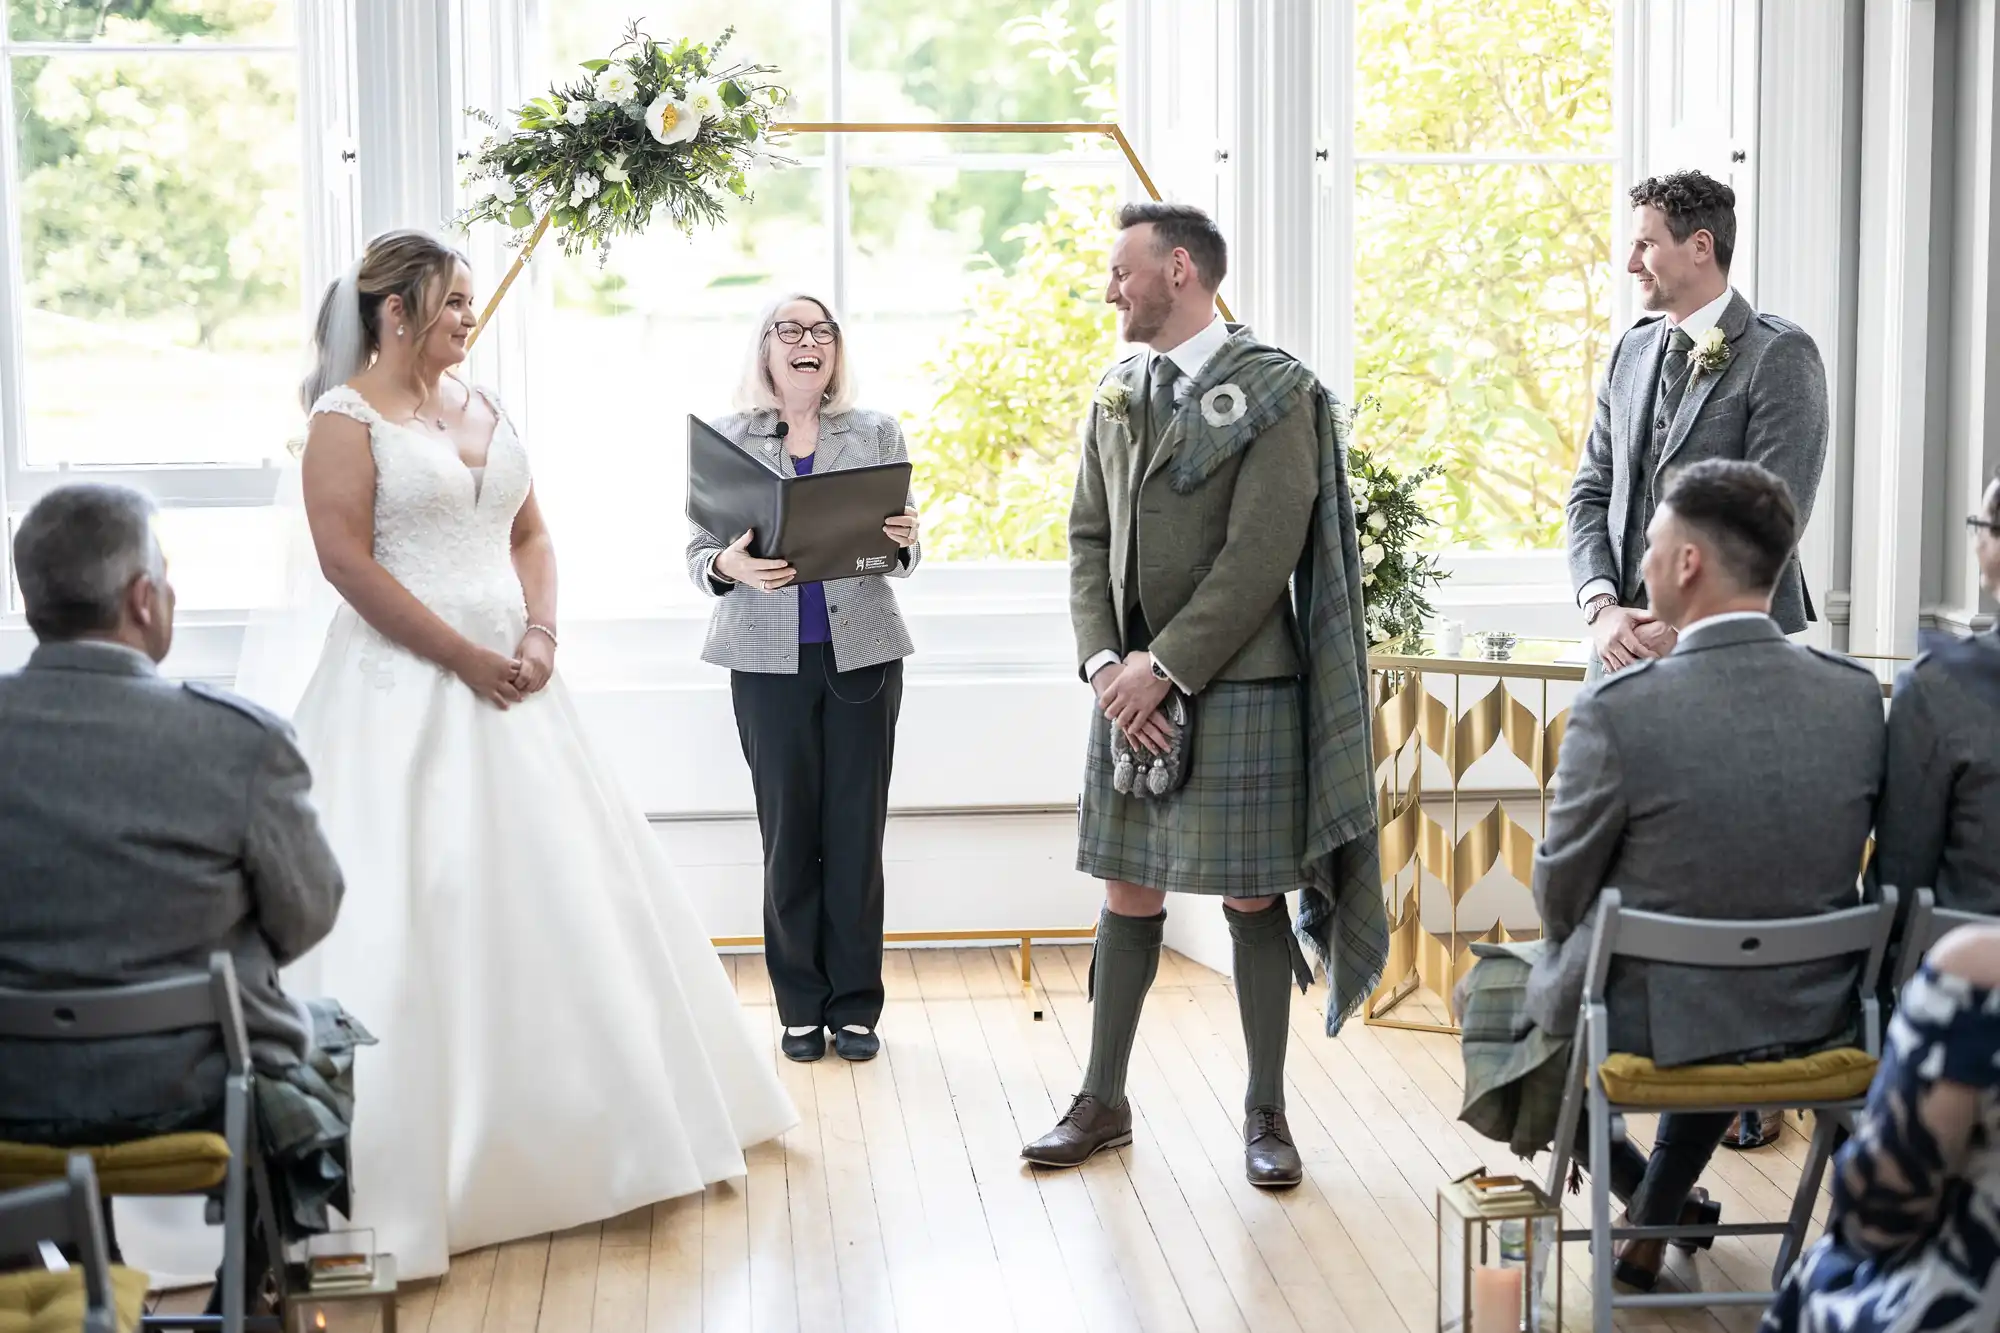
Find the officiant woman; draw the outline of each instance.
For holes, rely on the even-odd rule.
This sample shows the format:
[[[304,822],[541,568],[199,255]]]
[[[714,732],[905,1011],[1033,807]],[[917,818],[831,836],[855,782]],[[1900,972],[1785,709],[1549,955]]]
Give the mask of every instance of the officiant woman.
[[[920,561],[917,512],[914,508],[885,522],[885,532],[902,549],[888,574],[796,585],[790,566],[750,554],[751,533],[712,534],[695,528],[687,552],[690,575],[703,592],[716,599],[702,659],[730,670],[734,715],[753,783],[764,854],[764,944],[769,973],[783,1026],[782,1053],[802,1063],[823,1057],[829,1029],[838,1055],[850,1060],[871,1060],[881,1048],[875,1029],[882,1009],[883,847],[895,730],[903,688],[902,661],[913,649],[888,578],[907,577]],[[895,417],[855,406],[853,373],[840,323],[827,301],[798,293],[773,302],[757,323],[736,394],[736,413],[714,424],[776,471],[797,475],[905,461],[908,453]]]

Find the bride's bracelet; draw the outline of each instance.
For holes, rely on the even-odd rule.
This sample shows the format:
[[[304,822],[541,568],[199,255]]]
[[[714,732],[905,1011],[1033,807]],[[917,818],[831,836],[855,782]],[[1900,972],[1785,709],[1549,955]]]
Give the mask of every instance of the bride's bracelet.
[[[540,624],[531,622],[526,627],[526,632],[538,632],[548,639],[552,647],[559,648],[559,640],[553,630]]]

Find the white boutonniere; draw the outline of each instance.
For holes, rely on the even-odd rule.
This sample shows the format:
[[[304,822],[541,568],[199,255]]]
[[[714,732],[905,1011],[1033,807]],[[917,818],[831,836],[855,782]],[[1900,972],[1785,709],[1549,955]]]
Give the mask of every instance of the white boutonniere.
[[[1247,399],[1243,391],[1232,383],[1223,383],[1210,389],[1200,400],[1200,410],[1205,421],[1212,427],[1220,428],[1229,426],[1242,419],[1247,412]]]
[[[1098,385],[1093,397],[1093,402],[1107,418],[1122,426],[1127,424],[1131,392],[1128,386],[1115,379],[1108,379]]]
[[[1720,327],[1712,327],[1697,339],[1691,357],[1695,375],[1710,373],[1719,373],[1728,365],[1733,355],[1723,331]]]

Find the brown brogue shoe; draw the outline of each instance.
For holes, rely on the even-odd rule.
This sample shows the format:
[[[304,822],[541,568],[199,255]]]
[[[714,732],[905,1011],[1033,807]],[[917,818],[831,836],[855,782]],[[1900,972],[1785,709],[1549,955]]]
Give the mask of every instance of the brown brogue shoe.
[[[1020,1155],[1027,1161],[1044,1167],[1074,1167],[1082,1164],[1099,1151],[1129,1144],[1133,1140],[1130,1100],[1116,1107],[1108,1107],[1089,1094],[1078,1094],[1069,1109],[1049,1133],[1023,1147]]]
[[[1275,1107],[1260,1107],[1252,1110],[1246,1118],[1244,1133],[1246,1177],[1251,1184],[1265,1188],[1286,1188],[1298,1185],[1303,1177],[1302,1161],[1293,1143],[1284,1112]]]

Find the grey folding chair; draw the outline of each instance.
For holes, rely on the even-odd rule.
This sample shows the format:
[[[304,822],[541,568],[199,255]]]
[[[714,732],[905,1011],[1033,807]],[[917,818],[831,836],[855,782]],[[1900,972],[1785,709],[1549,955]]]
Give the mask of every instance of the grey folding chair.
[[[1931,948],[1945,935],[1958,926],[2000,922],[2000,918],[1974,913],[1937,907],[1934,892],[1926,887],[1915,890],[1911,916],[1902,941],[1896,967],[1896,984],[1899,991],[1916,973]]]
[[[1612,1100],[1603,1075],[1610,1056],[1605,990],[1614,958],[1728,969],[1770,968],[1865,955],[1858,994],[1866,1056],[1879,1058],[1880,1014],[1875,992],[1896,914],[1896,890],[1885,887],[1880,902],[1813,917],[1766,920],[1700,920],[1626,909],[1616,888],[1601,894],[1588,977],[1548,1179],[1551,1196],[1559,1198],[1580,1116],[1588,1109],[1592,1225],[1587,1229],[1563,1228],[1562,1241],[1589,1240],[1592,1252],[1593,1327],[1599,1333],[1611,1333],[1614,1309],[1769,1305],[1775,1291],[1619,1294],[1613,1287],[1613,1240],[1775,1235],[1782,1237],[1771,1279],[1774,1288],[1801,1250],[1840,1118],[1865,1107],[1866,1080],[1846,1096],[1799,1093],[1745,1101],[1742,1089],[1717,1086],[1714,1101],[1699,1100],[1703,1085],[1691,1070],[1671,1101]],[[1623,1138],[1625,1113],[1725,1111],[1791,1109],[1817,1112],[1810,1150],[1788,1220],[1782,1223],[1613,1227],[1609,1169],[1612,1136]]]
[[[67,1178],[0,1194],[0,1253],[30,1252],[43,1243],[74,1246],[81,1270],[85,1299],[82,1333],[121,1333],[111,1274],[111,1267],[94,1170],[88,1156],[74,1153],[68,1160]]]
[[[211,954],[209,972],[116,988],[62,991],[0,991],[0,1037],[65,1042],[128,1038],[210,1027],[219,1031],[226,1059],[223,1138],[229,1154],[218,1207],[211,1194],[208,1210],[210,1224],[220,1221],[223,1229],[221,1315],[148,1316],[143,1325],[147,1329],[219,1330],[223,1333],[277,1333],[279,1318],[246,1318],[246,1254],[249,1231],[248,1192],[256,1189],[267,1257],[282,1293],[284,1252],[277,1230],[269,1184],[257,1153],[253,1106],[253,1075],[245,1024],[231,955],[221,951]],[[118,1180],[106,1177],[106,1192],[121,1193]],[[145,1193],[181,1193],[175,1188]]]

